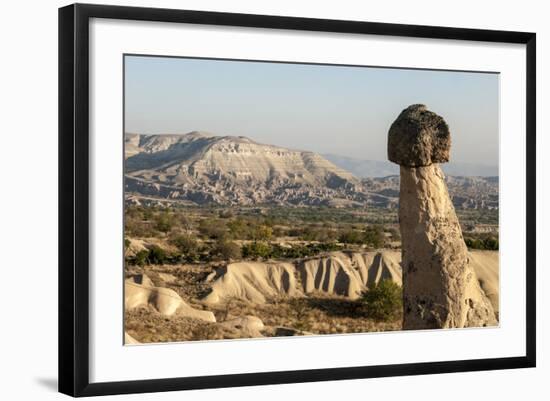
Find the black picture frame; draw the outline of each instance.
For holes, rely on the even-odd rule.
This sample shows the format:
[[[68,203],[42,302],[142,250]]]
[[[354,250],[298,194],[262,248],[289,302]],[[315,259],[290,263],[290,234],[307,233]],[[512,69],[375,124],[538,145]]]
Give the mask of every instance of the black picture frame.
[[[536,300],[535,288],[536,274],[536,202],[535,161],[536,81],[536,33],[425,26],[243,14],[99,5],[74,4],[59,9],[59,391],[72,396],[86,396],[244,386],[412,375],[534,367],[536,363]],[[526,149],[527,153],[526,178],[526,318],[526,355],[517,357],[387,365],[222,375],[95,383],[89,381],[89,201],[89,131],[88,100],[89,22],[91,18],[150,21],[228,26],[378,35],[525,44],[526,48]]]

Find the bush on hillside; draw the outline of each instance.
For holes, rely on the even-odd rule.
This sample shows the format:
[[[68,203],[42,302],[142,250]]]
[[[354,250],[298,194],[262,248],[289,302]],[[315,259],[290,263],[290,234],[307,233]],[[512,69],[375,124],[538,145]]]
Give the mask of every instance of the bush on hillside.
[[[213,254],[225,260],[231,259],[236,260],[242,258],[241,249],[238,245],[231,241],[223,240],[218,240],[215,246],[212,251],[212,255]]]
[[[399,285],[388,279],[386,279],[379,282],[378,285],[370,285],[368,289],[364,292],[363,292],[361,300],[364,304],[367,317],[380,321],[389,321],[397,318],[402,311],[402,289]]]
[[[194,260],[196,257],[199,249],[197,241],[189,235],[184,235],[180,234],[173,237],[170,241],[172,244],[176,246],[183,256],[190,260]]]

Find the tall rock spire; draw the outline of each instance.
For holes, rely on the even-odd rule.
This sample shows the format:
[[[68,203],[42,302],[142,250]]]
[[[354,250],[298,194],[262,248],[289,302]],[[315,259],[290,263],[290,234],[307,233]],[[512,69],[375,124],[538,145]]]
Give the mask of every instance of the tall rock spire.
[[[475,273],[469,262],[469,257],[458,220],[447,190],[443,173],[438,164],[449,161],[451,141],[449,127],[442,117],[428,110],[426,106],[417,104],[404,109],[390,128],[388,138],[388,159],[400,165],[400,178],[399,219],[402,242],[404,329],[456,328],[488,326],[497,324],[493,307],[480,286]]]

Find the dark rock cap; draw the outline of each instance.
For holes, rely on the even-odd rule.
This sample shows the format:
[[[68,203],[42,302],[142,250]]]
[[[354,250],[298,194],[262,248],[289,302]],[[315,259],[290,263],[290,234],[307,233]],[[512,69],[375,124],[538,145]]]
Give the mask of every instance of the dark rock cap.
[[[428,110],[425,105],[419,104],[414,104],[403,110],[391,126],[388,135],[388,156],[389,160],[403,166],[413,167],[428,166],[434,163],[444,163],[449,161],[451,141],[449,127],[442,117]]]

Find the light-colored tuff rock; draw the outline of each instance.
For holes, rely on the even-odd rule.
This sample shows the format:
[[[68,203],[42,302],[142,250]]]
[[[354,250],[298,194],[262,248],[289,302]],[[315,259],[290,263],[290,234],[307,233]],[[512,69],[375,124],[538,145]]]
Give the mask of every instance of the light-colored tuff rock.
[[[470,251],[470,263],[476,274],[480,285],[485,294],[490,300],[494,310],[498,318],[499,310],[499,253],[494,251]]]
[[[265,327],[261,319],[257,317],[253,316],[246,316],[233,319],[227,320],[219,324],[223,327],[231,330],[235,330],[243,334],[247,337],[261,337],[263,336],[261,332]]]
[[[219,269],[209,278],[212,283],[210,292],[203,301],[213,304],[226,301],[233,298],[256,303],[265,303],[269,298],[286,297],[302,297],[307,294],[318,292],[357,299],[370,283],[376,283],[384,279],[390,279],[401,285],[401,276],[399,262],[400,254],[395,251],[352,253],[334,252],[322,257],[306,259],[295,263],[251,262],[245,262],[233,263]]]
[[[124,344],[127,345],[132,345],[139,344],[141,343],[127,333],[126,331],[124,334]]]
[[[390,251],[378,252],[354,253],[335,252],[325,257],[308,259],[297,264],[297,271],[299,275],[302,288],[305,293],[322,292],[333,295],[339,295],[348,297],[352,299],[357,299],[369,284],[377,284],[380,280],[389,279],[401,284],[398,252]]]
[[[270,298],[287,297],[303,297],[310,294],[321,293],[357,299],[362,291],[367,290],[369,285],[378,283],[382,280],[388,279],[402,286],[401,252],[388,250],[367,252],[333,252],[323,257],[309,258],[294,264],[286,263],[260,262],[234,263],[224,268],[219,268],[208,279],[211,283],[211,291],[203,301],[212,304],[223,303],[231,299],[235,299],[262,304]],[[469,262],[479,277],[480,284],[492,303],[494,310],[498,312],[499,266],[498,251],[473,251],[468,253]]]
[[[155,287],[150,279],[145,275],[138,275],[125,280],[125,308],[127,310],[143,306],[147,306],[152,307],[162,315],[170,316],[175,314],[205,321],[212,322],[216,321],[214,314],[209,311],[204,311],[193,308],[189,305],[172,289],[160,287]]]
[[[490,301],[481,288],[470,260],[459,223],[444,180],[444,175],[437,163],[447,161],[450,148],[450,139],[448,127],[442,118],[426,110],[425,106],[413,105],[403,111],[390,129],[388,148],[388,155],[391,160],[400,164],[400,183],[399,218],[402,241],[403,290],[404,312],[403,329],[412,329],[477,327],[497,324],[495,313]]]
[[[253,262],[232,263],[226,267],[218,268],[208,279],[211,283],[211,292],[203,299],[207,303],[214,304],[223,303],[231,299],[235,299],[262,304],[271,298],[286,297],[301,297],[316,293],[346,297],[353,299],[359,298],[362,291],[366,291],[370,284],[377,284],[382,280],[390,280],[402,286],[401,252],[388,250],[365,252],[332,252],[326,256],[306,259],[295,263]],[[498,252],[490,251],[471,251],[467,256],[478,277],[483,291],[487,291],[487,295],[495,310],[498,310],[498,273],[499,267]]]
[[[267,299],[282,296],[287,296],[291,297],[300,295],[296,285],[295,270],[294,266],[288,263],[237,262],[217,269],[209,280],[212,281],[211,291],[203,301],[213,304],[231,299],[239,299],[257,303],[265,303]]]

